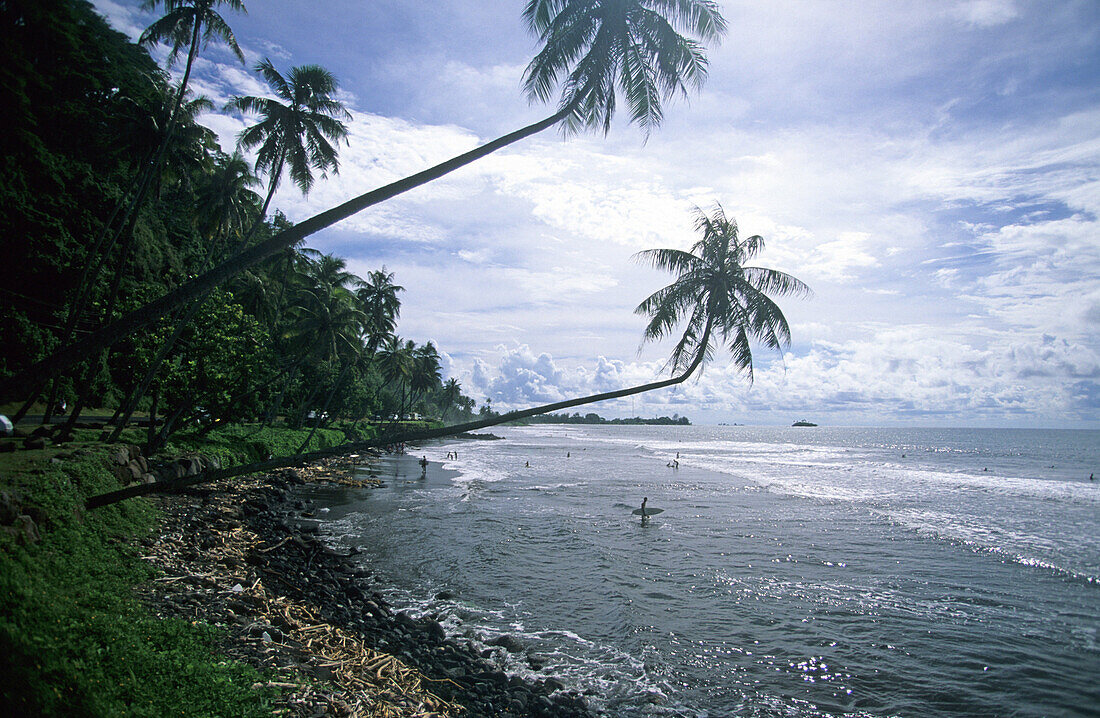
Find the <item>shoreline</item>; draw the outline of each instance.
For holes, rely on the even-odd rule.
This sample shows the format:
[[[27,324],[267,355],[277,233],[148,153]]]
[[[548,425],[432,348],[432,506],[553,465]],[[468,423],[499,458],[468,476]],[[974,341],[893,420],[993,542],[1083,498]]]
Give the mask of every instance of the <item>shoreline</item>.
[[[326,487],[371,486],[372,479],[344,481],[351,462],[344,458],[301,469],[286,469],[258,477],[217,483],[157,499],[163,514],[157,535],[142,542],[143,557],[164,574],[141,588],[141,599],[158,615],[204,621],[225,630],[225,655],[275,674],[266,686],[285,691],[274,705],[292,715],[309,716],[320,710],[333,715],[394,716],[592,716],[583,699],[552,678],[532,682],[504,673],[467,642],[450,638],[436,621],[396,612],[387,604],[371,571],[319,539],[317,519],[308,494]],[[395,480],[405,480],[418,458],[411,454],[401,457],[360,457],[358,461],[381,469],[392,461]],[[390,479],[390,472],[376,471],[378,480]],[[446,471],[434,461],[428,471]]]

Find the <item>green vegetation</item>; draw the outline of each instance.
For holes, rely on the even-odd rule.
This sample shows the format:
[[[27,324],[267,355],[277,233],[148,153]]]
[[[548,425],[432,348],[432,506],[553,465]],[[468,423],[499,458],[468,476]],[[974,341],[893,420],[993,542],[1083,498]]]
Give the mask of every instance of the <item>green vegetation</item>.
[[[53,352],[13,376],[0,380],[0,395],[18,391],[21,382],[37,382],[86,358],[176,311],[234,277],[291,248],[310,235],[356,213],[439,178],[500,149],[559,124],[567,133],[587,128],[608,130],[620,94],[626,101],[632,121],[648,131],[662,122],[662,102],[704,82],[707,62],[702,42],[717,42],[725,33],[726,23],[713,0],[681,0],[675,3],[661,3],[655,12],[648,0],[610,0],[598,4],[557,0],[533,0],[526,5],[523,18],[544,47],[526,70],[525,86],[530,100],[547,101],[557,86],[562,88],[561,106],[553,115],[428,169],[359,196],[296,225],[284,227],[157,300],[138,307],[81,340]],[[211,6],[214,0],[192,0],[195,5]]]
[[[215,628],[151,617],[133,597],[132,586],[152,576],[134,546],[155,527],[152,506],[135,500],[85,512],[86,500],[118,489],[105,441],[144,444],[146,455],[203,452],[242,473],[296,464],[304,454],[442,436],[682,383],[724,342],[751,378],[750,338],[777,348],[790,339],[786,321],[768,295],[799,294],[807,288],[787,275],[742,264],[764,245],[759,236],[743,241],[721,211],[696,223],[704,236],[691,253],[657,249],[642,256],[678,278],[638,308],[651,319],[646,339],[665,337],[687,320],[669,365],[676,376],[647,384],[503,414],[463,396],[457,380],[442,378],[439,349],[396,335],[403,289],[384,267],[358,278],[342,259],[300,246],[314,232],[548,128],[608,130],[619,95],[636,123],[648,132],[663,120],[662,101],[703,82],[706,64],[702,41],[717,41],[727,26],[711,0],[677,2],[530,0],[523,16],[543,46],[524,76],[528,97],[546,102],[560,85],[561,101],[553,115],[451,160],[363,195],[296,225],[268,207],[285,170],[302,193],[310,191],[314,172],[336,173],[348,113],[336,99],[337,79],[315,64],[280,71],[267,59],[256,67],[276,98],[240,97],[226,108],[259,119],[239,137],[242,148],[259,148],[254,168],[238,151],[228,155],[199,120],[213,105],[187,88],[193,63],[208,42],[217,39],[242,55],[219,7],[243,12],[240,0],[148,0],[144,6],[166,10],[135,45],[106,25],[86,0],[11,0],[0,3],[0,164],[0,232],[9,237],[7,263],[20,268],[1,290],[5,309],[0,315],[0,398],[25,400],[17,416],[45,403],[47,415],[62,401],[70,405],[66,425],[51,437],[65,447],[16,452],[0,458],[3,519],[0,524],[0,688],[8,711],[32,715],[260,715],[271,695],[244,689],[260,678],[253,670],[219,660]],[[142,45],[170,44],[172,60],[187,51],[183,81],[173,86]],[[117,407],[117,416],[102,436],[77,422],[84,407]],[[126,428],[131,415],[148,416],[147,429]]]
[[[249,667],[224,660],[218,648],[220,633],[215,627],[153,616],[134,597],[134,585],[155,576],[141,557],[137,541],[155,529],[155,511],[147,502],[129,502],[85,513],[84,500],[118,485],[109,465],[110,448],[92,441],[95,432],[83,431],[66,448],[7,454],[0,457],[0,511],[30,515],[42,539],[34,542],[10,526],[0,533],[0,692],[7,713],[14,715],[116,716],[238,716],[269,715],[270,691],[249,688],[264,677]],[[181,434],[179,448],[219,455],[225,462],[239,462],[297,447],[307,432],[286,429],[258,431],[239,427],[211,433],[205,439]],[[332,429],[319,432],[310,448],[342,442],[345,435]]]
[[[315,64],[292,68],[285,77],[266,59],[256,67],[276,98],[240,97],[226,109],[259,118],[240,138],[243,148],[259,147],[254,173],[240,153],[225,154],[198,118],[213,108],[205,98],[188,99],[187,80],[192,62],[208,41],[219,40],[239,54],[233,34],[217,9],[244,10],[240,2],[204,0],[163,4],[168,12],[141,37],[143,46],[163,42],[187,61],[184,81],[173,88],[143,48],[111,30],[84,0],[5,3],[0,19],[4,37],[0,86],[13,131],[2,136],[5,166],[0,183],[0,225],[8,236],[19,236],[8,259],[22,268],[2,290],[6,310],[0,316],[0,375],[8,376],[68,342],[136,308],[229,257],[292,226],[279,212],[268,218],[267,209],[284,170],[301,191],[309,191],[315,174],[338,171],[337,146],[346,136],[346,110],[335,100],[336,78]],[[126,417],[141,413],[159,419],[158,427],[140,439],[149,454],[164,448],[177,432],[244,421],[315,427],[379,417],[468,415],[474,403],[455,390],[444,391],[436,348],[403,341],[384,360],[409,365],[395,375],[377,351],[394,337],[402,289],[385,270],[369,273],[367,282],[346,271],[343,260],[292,245],[139,332],[122,337],[110,353],[88,353],[73,371],[53,374],[49,382],[20,385],[20,399],[37,399],[48,415],[61,402],[70,407],[70,434],[84,406],[118,407],[121,420],[103,438],[118,442]],[[264,198],[253,190],[266,183]]]

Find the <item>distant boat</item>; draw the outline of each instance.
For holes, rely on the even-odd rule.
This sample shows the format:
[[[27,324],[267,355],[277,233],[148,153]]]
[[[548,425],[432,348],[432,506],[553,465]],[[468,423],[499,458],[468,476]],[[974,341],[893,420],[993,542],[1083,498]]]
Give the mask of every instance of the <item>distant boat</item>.
[[[818,426],[817,424],[803,420],[797,421],[792,424],[793,427],[814,427]]]

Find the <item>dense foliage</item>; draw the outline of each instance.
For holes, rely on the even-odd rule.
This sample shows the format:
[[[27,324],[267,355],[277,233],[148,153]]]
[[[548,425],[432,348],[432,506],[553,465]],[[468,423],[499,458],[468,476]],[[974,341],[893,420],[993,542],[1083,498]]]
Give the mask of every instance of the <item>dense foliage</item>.
[[[110,28],[85,0],[10,0],[0,3],[0,110],[6,131],[0,134],[0,225],[10,270],[2,287],[0,374],[14,372],[70,341],[155,298],[225,258],[292,225],[282,215],[264,216],[285,165],[297,187],[308,191],[312,171],[336,172],[336,144],[315,158],[300,148],[317,146],[317,137],[343,140],[344,109],[333,98],[336,79],[317,66],[294,67],[285,78],[266,60],[256,68],[280,100],[236,99],[231,109],[257,112],[259,122],[243,139],[266,138],[257,163],[262,179],[239,153],[226,154],[200,120],[213,106],[181,84],[173,86],[145,49]],[[350,421],[417,414],[458,419],[473,405],[455,386],[444,388],[436,348],[395,338],[402,288],[382,269],[363,279],[347,272],[342,260],[294,246],[149,328],[33,391],[48,407],[73,406],[72,419],[87,405],[157,413],[165,422],[148,440],[155,450],[181,427],[243,420],[316,425],[341,416]],[[190,47],[181,38],[196,29],[185,16],[172,34],[147,32],[144,41],[165,41],[180,55]],[[186,63],[210,40],[206,28],[222,23],[215,4],[205,9]],[[286,116],[308,136],[294,136],[283,126],[272,128],[272,117]],[[214,34],[235,48],[231,32]]]

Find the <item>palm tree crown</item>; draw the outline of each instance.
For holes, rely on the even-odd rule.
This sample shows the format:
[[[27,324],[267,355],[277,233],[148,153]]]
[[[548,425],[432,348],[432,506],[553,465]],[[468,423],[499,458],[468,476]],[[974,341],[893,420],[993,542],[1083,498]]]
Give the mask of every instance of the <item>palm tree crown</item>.
[[[383,267],[379,270],[370,271],[367,280],[356,292],[360,305],[366,316],[365,330],[369,352],[373,353],[395,330],[400,311],[401,301],[397,295],[405,289],[394,283],[394,274]]]
[[[564,126],[567,131],[599,126],[608,133],[615,110],[617,92],[625,96],[633,120],[647,133],[661,123],[663,116],[662,103],[678,92],[686,93],[689,86],[698,88],[705,80],[707,62],[701,41],[719,41],[727,26],[714,0],[528,0],[522,15],[531,30],[545,45],[525,70],[524,88],[530,100],[548,101],[561,80],[562,90],[560,109],[569,111]],[[681,31],[698,37],[698,41],[681,35]]]
[[[332,143],[346,138],[349,132],[340,118],[350,120],[351,116],[340,102],[332,98],[337,89],[337,81],[329,71],[318,65],[306,65],[293,68],[285,79],[266,58],[256,65],[256,70],[264,77],[277,99],[250,96],[236,97],[227,105],[231,109],[259,115],[261,121],[239,133],[238,144],[246,150],[259,146],[256,163],[257,172],[266,171],[271,178],[271,194],[279,181],[284,165],[289,165],[289,177],[305,195],[314,183],[313,170],[338,172],[337,150]]]
[[[196,193],[200,212],[197,216],[200,230],[206,238],[219,242],[241,237],[250,225],[260,203],[260,197],[251,189],[259,184],[259,180],[252,174],[250,166],[238,150],[232,155],[221,155],[217,157],[213,171]]]
[[[651,317],[642,341],[655,340],[668,336],[686,316],[687,322],[684,333],[673,349],[667,366],[672,372],[690,367],[687,373],[711,357],[713,343],[726,345],[739,369],[746,370],[751,382],[753,374],[750,340],[755,340],[770,348],[778,349],[790,343],[790,330],[782,311],[768,295],[808,295],[812,293],[808,286],[792,276],[776,270],[743,264],[764,248],[764,240],[758,234],[742,240],[735,220],[727,216],[717,203],[710,217],[699,208],[695,208],[695,228],[704,235],[688,252],[672,249],[652,249],[635,254],[637,259],[679,274],[674,282],[645,299],[634,311]]]
[[[226,22],[214,9],[222,4],[235,11],[246,12],[243,2],[239,0],[145,0],[141,9],[152,10],[162,3],[167,13],[145,29],[139,40],[140,44],[146,45],[164,42],[172,47],[169,59],[170,63],[175,60],[184,48],[190,48],[189,53],[195,52],[199,41],[206,45],[215,35],[223,41],[243,64],[244,57],[232,31]]]

